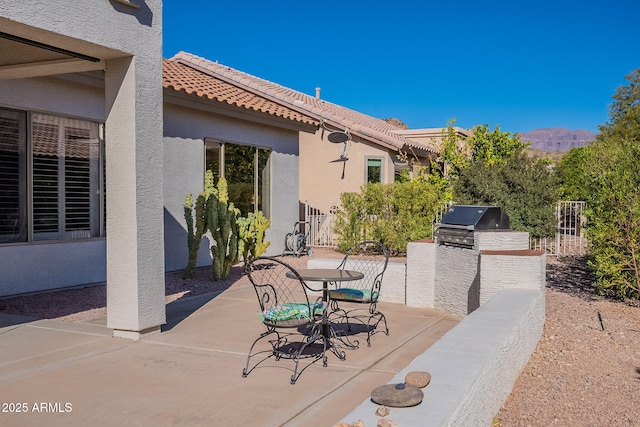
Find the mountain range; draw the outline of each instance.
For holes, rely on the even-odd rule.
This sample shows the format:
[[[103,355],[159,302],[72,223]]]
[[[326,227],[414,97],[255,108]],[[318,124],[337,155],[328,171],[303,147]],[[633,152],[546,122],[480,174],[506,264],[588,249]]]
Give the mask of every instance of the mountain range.
[[[541,128],[526,132],[517,132],[522,142],[530,142],[529,148],[547,152],[565,152],[577,147],[585,146],[591,141],[595,140],[596,134],[586,130],[577,130],[573,131],[565,128]]]

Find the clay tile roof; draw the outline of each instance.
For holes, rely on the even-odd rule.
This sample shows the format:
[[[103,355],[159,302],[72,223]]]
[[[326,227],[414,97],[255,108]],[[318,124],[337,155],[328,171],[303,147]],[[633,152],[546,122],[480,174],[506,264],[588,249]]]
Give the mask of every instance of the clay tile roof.
[[[408,147],[430,153],[437,152],[436,148],[420,143],[395,133],[401,129],[381,119],[375,118],[358,112],[248,74],[185,52],[181,52],[165,62],[164,87],[173,87],[177,90],[194,91],[193,86],[197,86],[203,93],[209,93],[211,97],[231,103],[237,102],[235,91],[243,91],[246,98],[240,106],[254,105],[254,98],[262,98],[297,112],[303,116],[308,115],[325,124],[332,130],[343,130],[348,129],[349,133],[365,140],[390,149],[399,150]],[[176,85],[176,76],[167,76],[173,69],[170,64],[179,64],[200,72],[183,76],[189,84]],[[227,91],[220,93],[214,91],[215,84],[227,84]],[[210,80],[197,74],[209,75]],[[189,77],[195,80],[189,83]],[[209,83],[200,85],[200,81]],[[231,101],[226,98],[231,97]]]
[[[310,125],[319,125],[319,121],[306,114],[288,108],[284,105],[255,94],[241,87],[223,81],[210,74],[204,73],[186,65],[176,61],[163,59],[163,88],[169,88],[191,94],[244,108],[266,113],[279,117]]]

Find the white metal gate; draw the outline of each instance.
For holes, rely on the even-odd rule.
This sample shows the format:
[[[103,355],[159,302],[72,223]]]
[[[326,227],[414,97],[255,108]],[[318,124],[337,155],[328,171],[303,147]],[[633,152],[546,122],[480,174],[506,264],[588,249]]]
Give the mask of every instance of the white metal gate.
[[[335,216],[340,206],[340,202],[331,201],[329,202],[311,202],[305,201],[305,219],[307,228],[307,245],[313,247],[337,247],[333,234]]]
[[[579,201],[559,201],[556,205],[556,215],[557,221],[556,236],[552,237],[537,239],[530,239],[532,249],[541,250],[545,251],[547,255],[556,256],[581,255],[587,253],[587,243],[584,234],[584,230],[586,226],[586,218],[583,213],[585,206],[585,202]]]

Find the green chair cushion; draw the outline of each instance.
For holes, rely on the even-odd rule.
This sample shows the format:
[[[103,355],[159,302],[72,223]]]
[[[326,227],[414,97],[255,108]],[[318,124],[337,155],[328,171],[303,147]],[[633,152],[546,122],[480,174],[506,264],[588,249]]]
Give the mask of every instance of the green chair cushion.
[[[279,322],[297,319],[313,319],[309,312],[311,306],[311,311],[313,311],[313,317],[321,314],[326,308],[326,303],[320,302],[308,304],[304,303],[287,303],[273,307],[269,310],[265,310],[262,314],[263,321]]]
[[[329,292],[330,299],[351,302],[357,302],[366,303],[371,302],[375,299],[377,299],[377,292],[373,292],[370,290],[366,290],[347,288],[339,288],[341,289],[331,290]]]

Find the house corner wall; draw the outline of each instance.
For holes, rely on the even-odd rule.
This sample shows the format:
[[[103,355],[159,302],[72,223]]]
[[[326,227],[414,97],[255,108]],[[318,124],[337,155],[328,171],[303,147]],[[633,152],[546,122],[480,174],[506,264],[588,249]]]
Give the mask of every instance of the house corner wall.
[[[166,319],[164,301],[164,249],[162,183],[163,179],[162,114],[162,92],[159,84],[161,73],[160,62],[142,54],[134,57],[113,59],[107,62],[105,76],[107,112],[106,131],[108,135],[106,151],[107,203],[108,208],[107,221],[107,325],[114,330],[114,336],[135,339],[138,335],[158,331]]]
[[[112,1],[50,0],[27,0],[19,2],[4,2],[0,8],[0,20],[4,31],[24,35],[67,50],[82,52],[101,59],[105,72],[104,89],[81,89],[91,95],[83,99],[71,96],[52,98],[47,90],[62,84],[54,76],[62,70],[49,64],[25,64],[25,70],[47,69],[50,74],[34,74],[43,77],[38,79],[16,79],[25,90],[15,105],[58,114],[73,115],[105,121],[107,233],[106,252],[104,257],[105,242],[66,242],[38,245],[27,244],[29,257],[38,257],[38,264],[50,266],[49,272],[56,286],[77,285],[67,277],[74,264],[49,264],[48,253],[59,248],[74,248],[74,253],[91,252],[90,257],[82,256],[89,266],[96,259],[95,269],[103,273],[106,260],[108,326],[114,329],[114,335],[130,338],[158,330],[165,321],[163,252],[162,135],[162,0],[148,0],[133,3],[135,7]],[[98,69],[76,60],[66,62],[68,74]],[[76,94],[79,85],[67,84]],[[92,279],[86,275],[77,279],[85,282]],[[2,251],[22,251],[8,247]],[[104,109],[96,108],[96,102],[101,103]],[[3,91],[2,101],[7,102]]]

